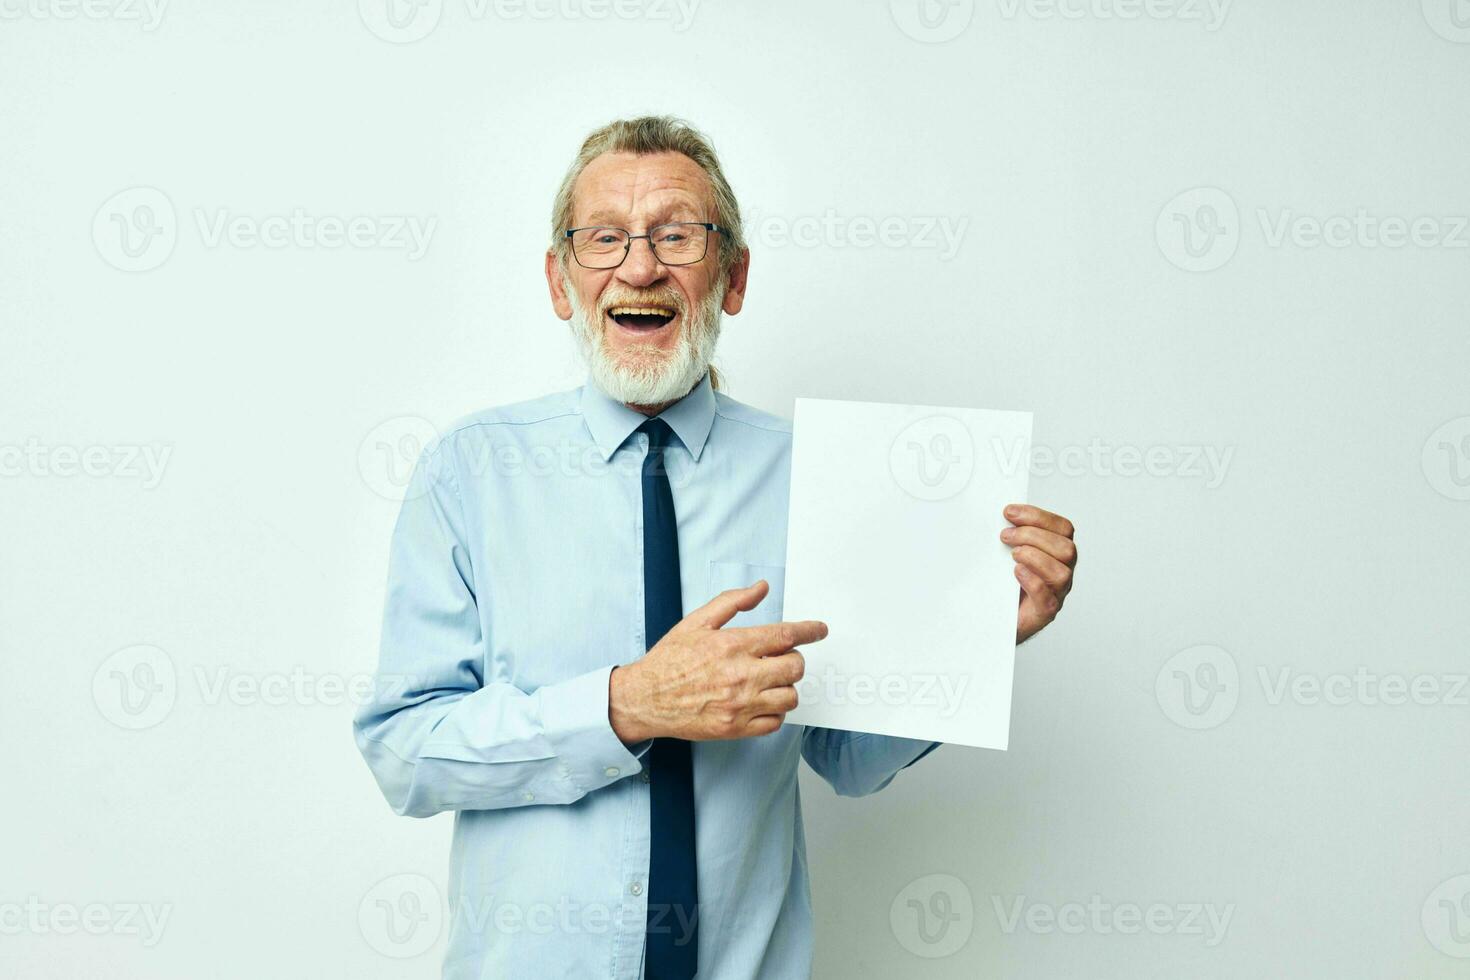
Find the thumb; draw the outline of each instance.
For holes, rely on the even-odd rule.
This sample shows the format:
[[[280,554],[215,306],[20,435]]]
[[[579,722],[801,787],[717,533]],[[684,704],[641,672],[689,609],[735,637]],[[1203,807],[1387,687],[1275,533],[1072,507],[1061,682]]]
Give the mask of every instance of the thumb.
[[[749,586],[726,590],[717,595],[707,603],[692,612],[684,620],[682,624],[719,630],[739,612],[754,609],[767,595],[769,586],[765,579],[761,579]]]

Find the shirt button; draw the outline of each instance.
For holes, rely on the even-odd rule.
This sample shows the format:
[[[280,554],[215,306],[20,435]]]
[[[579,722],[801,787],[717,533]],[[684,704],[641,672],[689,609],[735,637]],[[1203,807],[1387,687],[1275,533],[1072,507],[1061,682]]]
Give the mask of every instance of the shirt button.
[[[610,767],[605,768],[604,773],[608,778],[615,778],[620,774],[620,770],[616,767]]]
[[[630,886],[630,893],[635,896],[640,896],[643,891],[643,887],[640,882],[635,881]]]
[[[528,791],[528,792],[523,793],[523,799],[528,802],[534,801],[535,797],[534,793]]]
[[[645,770],[640,773],[640,779],[645,783],[650,782],[650,776],[649,771]]]

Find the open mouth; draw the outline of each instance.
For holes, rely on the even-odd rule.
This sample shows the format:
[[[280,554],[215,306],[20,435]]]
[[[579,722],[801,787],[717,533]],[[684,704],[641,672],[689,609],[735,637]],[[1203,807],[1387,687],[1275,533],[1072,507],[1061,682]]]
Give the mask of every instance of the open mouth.
[[[609,309],[608,316],[620,326],[630,330],[641,331],[653,331],[661,328],[672,322],[676,314],[673,309],[659,306],[616,306]]]

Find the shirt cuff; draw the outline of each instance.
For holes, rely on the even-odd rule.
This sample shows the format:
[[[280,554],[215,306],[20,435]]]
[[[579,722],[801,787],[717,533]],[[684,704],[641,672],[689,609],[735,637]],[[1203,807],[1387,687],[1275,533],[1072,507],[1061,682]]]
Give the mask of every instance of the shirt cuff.
[[[611,727],[609,716],[609,676],[614,666],[610,665],[539,690],[543,731],[558,760],[560,776],[570,780],[584,793],[603,787],[642,770],[642,763],[621,741]]]

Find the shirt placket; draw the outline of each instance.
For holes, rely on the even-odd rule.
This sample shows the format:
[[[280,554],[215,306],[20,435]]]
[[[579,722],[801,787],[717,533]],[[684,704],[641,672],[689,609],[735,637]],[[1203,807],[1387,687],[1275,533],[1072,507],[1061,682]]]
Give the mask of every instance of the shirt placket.
[[[623,852],[619,868],[620,889],[613,971],[614,980],[642,980],[647,923],[647,888],[651,853],[649,789],[647,768],[636,777],[625,779],[617,787],[625,801],[624,814]],[[636,483],[641,482],[641,470],[630,467],[619,471]],[[635,510],[635,540],[642,541],[642,513]],[[639,449],[647,452],[647,437],[637,433],[634,438]],[[641,593],[634,604],[640,612],[643,607]],[[641,555],[637,581],[643,582]],[[632,442],[625,450],[634,447]]]

